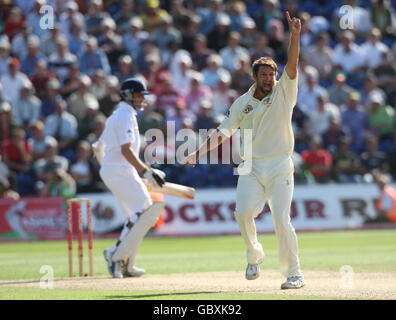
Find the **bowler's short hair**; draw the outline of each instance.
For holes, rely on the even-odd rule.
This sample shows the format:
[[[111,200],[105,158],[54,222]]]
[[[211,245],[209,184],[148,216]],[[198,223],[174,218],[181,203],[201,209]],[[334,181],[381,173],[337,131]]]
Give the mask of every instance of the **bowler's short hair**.
[[[253,75],[257,76],[258,71],[261,66],[267,66],[271,68],[272,68],[275,73],[276,77],[278,74],[278,69],[277,65],[273,59],[269,57],[261,57],[253,62],[252,67],[253,71]]]

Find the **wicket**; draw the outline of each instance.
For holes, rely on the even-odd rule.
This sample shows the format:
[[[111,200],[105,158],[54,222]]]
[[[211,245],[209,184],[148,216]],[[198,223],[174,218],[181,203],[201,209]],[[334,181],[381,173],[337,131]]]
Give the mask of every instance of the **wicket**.
[[[67,217],[68,229],[67,233],[68,243],[69,274],[69,277],[73,277],[73,263],[72,259],[73,233],[73,215],[75,216],[77,223],[78,254],[79,268],[79,277],[83,276],[83,229],[82,208],[82,204],[85,203],[86,205],[87,223],[87,233],[89,260],[89,275],[92,276],[94,275],[93,266],[93,251],[92,253],[93,245],[92,220],[91,204],[89,199],[85,198],[74,198],[67,200]]]

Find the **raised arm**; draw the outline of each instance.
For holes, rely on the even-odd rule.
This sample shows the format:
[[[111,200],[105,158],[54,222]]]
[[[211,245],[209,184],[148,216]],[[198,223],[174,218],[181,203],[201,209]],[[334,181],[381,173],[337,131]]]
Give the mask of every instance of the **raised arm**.
[[[296,18],[291,18],[289,13],[290,12],[286,11],[286,16],[289,26],[290,34],[290,43],[288,51],[288,61],[286,65],[285,69],[288,75],[291,79],[295,79],[297,75],[298,62],[300,42],[301,23],[300,19]]]

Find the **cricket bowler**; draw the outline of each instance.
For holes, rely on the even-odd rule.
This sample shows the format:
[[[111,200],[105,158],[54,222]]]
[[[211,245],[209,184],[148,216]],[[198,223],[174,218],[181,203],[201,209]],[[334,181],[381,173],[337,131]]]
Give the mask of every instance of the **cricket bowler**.
[[[149,94],[144,83],[137,79],[131,78],[124,81],[121,87],[120,94],[121,100],[113,113],[106,121],[104,130],[98,141],[93,145],[94,153],[101,165],[100,176],[105,184],[115,196],[126,218],[121,234],[117,243],[103,252],[108,266],[109,272],[114,278],[135,277],[143,275],[146,270],[138,268],[134,265],[138,249],[144,237],[152,226],[154,226],[164,206],[164,202],[153,202],[141,177],[145,178],[152,186],[161,187],[165,184],[165,173],[159,170],[150,168],[139,159],[140,139],[139,131],[136,117],[137,111],[143,108],[145,104],[145,95]]]
[[[281,289],[295,289],[303,287],[305,283],[304,277],[300,269],[297,237],[290,218],[290,210],[294,186],[294,166],[291,158],[294,147],[294,138],[291,122],[293,110],[297,100],[298,62],[301,25],[300,19],[290,17],[290,12],[286,12],[291,37],[288,52],[288,60],[283,73],[278,82],[276,78],[278,73],[277,65],[271,58],[263,57],[254,61],[252,67],[254,83],[246,93],[238,98],[230,107],[228,114],[219,126],[196,151],[188,155],[183,161],[186,165],[195,166],[201,156],[218,146],[239,127],[241,131],[241,157],[244,161],[238,168],[239,175],[236,193],[236,208],[234,213],[247,248],[247,258],[246,279],[251,280],[258,278],[260,270],[259,266],[263,262],[264,256],[262,245],[258,242],[256,228],[254,220],[262,211],[267,200],[271,210],[274,227],[278,241],[280,269],[282,274],[287,280],[281,285]],[[245,173],[243,169],[247,161],[251,161],[251,168]],[[248,144],[252,150],[249,156],[243,151]],[[245,134],[249,129],[251,134]]]

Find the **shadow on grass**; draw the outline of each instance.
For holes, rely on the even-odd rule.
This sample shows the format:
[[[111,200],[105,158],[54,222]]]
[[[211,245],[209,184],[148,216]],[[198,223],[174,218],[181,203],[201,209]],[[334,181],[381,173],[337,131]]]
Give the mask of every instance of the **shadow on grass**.
[[[209,291],[205,292],[199,291],[201,292],[177,292],[169,293],[149,294],[145,294],[129,296],[125,295],[126,296],[106,296],[107,299],[117,299],[115,300],[122,299],[140,299],[158,297],[175,296],[192,295],[207,294],[220,293],[215,291]]]

